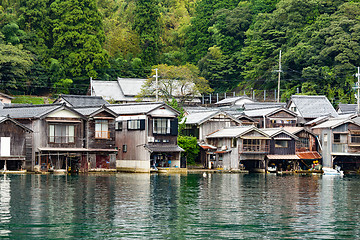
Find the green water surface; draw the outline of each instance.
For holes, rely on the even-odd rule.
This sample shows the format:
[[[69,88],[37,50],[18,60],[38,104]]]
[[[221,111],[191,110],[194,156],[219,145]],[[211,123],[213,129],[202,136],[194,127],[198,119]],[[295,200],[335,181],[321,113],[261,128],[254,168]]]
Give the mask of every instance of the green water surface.
[[[286,175],[282,176],[270,174],[206,174],[168,175],[130,174],[119,174],[87,175],[0,175],[0,238],[23,239],[137,239],[314,239],[360,239],[360,176],[330,177],[318,175]]]

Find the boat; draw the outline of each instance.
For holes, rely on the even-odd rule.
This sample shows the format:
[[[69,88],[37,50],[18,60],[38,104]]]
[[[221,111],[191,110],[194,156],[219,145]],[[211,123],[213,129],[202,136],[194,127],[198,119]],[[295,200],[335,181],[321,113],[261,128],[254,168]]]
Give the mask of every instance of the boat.
[[[334,170],[334,168],[327,167],[323,167],[322,169],[323,171],[323,175],[336,176],[343,176],[344,174],[342,170],[341,171],[340,167],[337,166]]]
[[[268,166],[267,172],[268,171],[270,173],[276,173],[277,172],[277,168],[274,164],[274,166]]]

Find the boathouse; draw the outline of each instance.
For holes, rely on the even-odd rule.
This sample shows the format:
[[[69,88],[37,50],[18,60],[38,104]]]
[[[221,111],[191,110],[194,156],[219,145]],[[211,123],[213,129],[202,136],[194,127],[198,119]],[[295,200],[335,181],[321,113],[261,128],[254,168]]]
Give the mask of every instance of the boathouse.
[[[31,164],[32,138],[31,136],[32,130],[15,120],[7,116],[5,117],[0,117],[0,171],[15,170],[20,170],[24,169]]]
[[[323,160],[322,162],[324,167],[332,167],[335,165],[341,166],[345,170],[352,170],[359,169],[360,165],[360,122],[358,118],[332,118],[327,121],[320,124],[316,126],[312,127],[313,132],[316,134],[321,144],[322,156]]]
[[[265,161],[265,157],[269,152],[269,144],[270,136],[253,126],[239,126],[237,127],[225,128],[217,131],[207,136],[207,143],[212,146],[214,146],[218,149],[215,151],[216,157],[215,159],[209,159],[209,166],[213,166],[213,168],[222,168],[227,170],[244,168],[251,171],[264,172],[266,167]]]

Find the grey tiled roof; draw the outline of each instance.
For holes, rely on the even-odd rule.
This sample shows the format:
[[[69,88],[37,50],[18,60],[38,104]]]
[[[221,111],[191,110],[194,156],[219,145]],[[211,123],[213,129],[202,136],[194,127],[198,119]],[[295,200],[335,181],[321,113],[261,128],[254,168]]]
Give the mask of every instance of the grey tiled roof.
[[[10,121],[17,125],[25,130],[29,132],[32,132],[32,130],[27,127],[26,126],[11,118],[6,116],[0,116],[0,123],[2,123],[6,121]]]
[[[326,115],[330,115],[329,114],[333,117],[337,117],[338,115],[332,105],[326,97],[327,96],[316,96],[298,95],[294,95],[291,97],[291,101],[296,105],[297,110],[303,118],[315,118]]]
[[[184,152],[184,149],[183,149],[177,145],[174,145],[165,144],[161,145],[145,145],[144,147],[150,151],[151,152]]]
[[[207,112],[202,112],[192,113],[188,115],[184,116],[184,120],[186,117],[186,124],[190,125],[193,124],[198,124],[207,119],[210,118],[220,112],[221,111],[209,111]]]
[[[62,99],[71,106],[73,107],[88,106],[96,106],[106,105],[110,104],[106,101],[100,96],[96,96],[78,95],[62,95],[58,98],[61,99]]]
[[[62,104],[45,104],[41,105],[29,105],[23,106],[25,105],[18,106],[14,105],[10,106],[5,106],[4,108],[0,109],[0,114],[1,116],[5,116],[9,115],[12,118],[39,118],[63,106]]]
[[[338,112],[345,113],[356,113],[357,109],[357,104],[339,104],[338,107]]]

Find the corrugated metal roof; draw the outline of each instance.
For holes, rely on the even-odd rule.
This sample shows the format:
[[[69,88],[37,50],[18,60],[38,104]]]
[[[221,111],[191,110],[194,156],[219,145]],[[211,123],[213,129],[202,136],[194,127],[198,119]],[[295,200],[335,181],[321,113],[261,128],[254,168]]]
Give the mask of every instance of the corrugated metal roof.
[[[214,146],[209,144],[199,144],[199,145],[202,149],[207,150],[211,149],[214,150],[218,148]]]
[[[144,147],[151,152],[184,152],[184,149],[183,149],[177,145],[145,145]]]
[[[253,101],[252,99],[247,96],[238,96],[236,97],[231,97],[225,98],[215,103],[216,105],[229,104],[233,104],[237,101],[241,99],[247,99]]]
[[[155,109],[164,105],[164,103],[154,102],[150,103],[141,103],[123,104],[119,104],[106,106],[111,110],[115,112],[115,113],[120,115],[123,114],[130,114],[128,115],[137,114],[145,114]]]
[[[330,119],[316,126],[312,127],[312,129],[325,128],[332,128],[348,122],[354,123],[354,122],[348,119],[338,118],[334,118]]]
[[[320,159],[322,158],[320,154],[316,151],[311,151],[307,152],[297,152],[296,155],[301,159]]]
[[[334,108],[327,98],[325,97],[327,96],[317,96],[297,95],[292,95],[291,100],[295,105],[297,109],[297,110],[303,118],[315,118],[326,115],[330,115],[334,117],[337,117],[338,115]]]
[[[231,138],[238,137],[246,133],[254,130],[255,131],[259,132],[259,133],[264,136],[258,138],[260,139],[264,137],[269,137],[268,135],[260,130],[253,126],[236,126],[238,127],[233,127],[221,129],[207,136],[207,138]],[[257,137],[255,136],[254,136],[255,138]]]
[[[253,103],[245,103],[244,105],[244,109],[247,110],[265,109],[266,108],[274,108],[285,107],[286,105],[286,103],[282,103],[268,102],[255,102]]]
[[[281,108],[277,107],[276,107],[274,108],[257,109],[253,110],[246,110],[245,109],[244,114],[250,117],[255,117],[264,116]]]
[[[267,158],[271,160],[299,160],[300,158],[296,155],[267,155]]]

